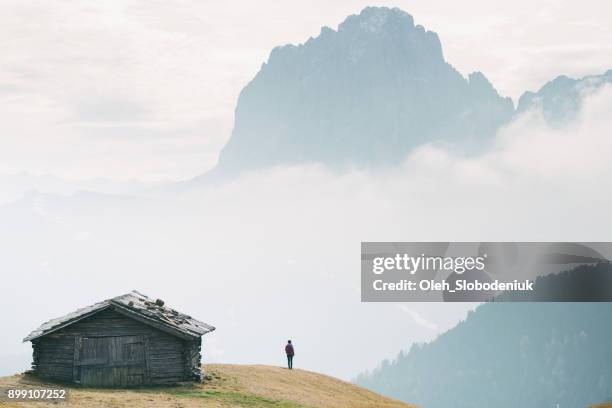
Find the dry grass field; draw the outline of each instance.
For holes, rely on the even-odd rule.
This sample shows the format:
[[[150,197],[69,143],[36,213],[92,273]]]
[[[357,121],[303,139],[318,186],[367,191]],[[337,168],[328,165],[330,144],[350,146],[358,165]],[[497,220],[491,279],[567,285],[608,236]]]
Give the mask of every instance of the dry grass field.
[[[205,369],[207,378],[206,383],[163,388],[148,388],[125,390],[98,389],[78,387],[69,387],[69,401],[61,403],[47,402],[0,402],[0,407],[15,408],[44,408],[51,407],[108,408],[120,407],[145,408],[245,407],[302,408],[310,407],[333,408],[409,408],[413,406],[387,398],[354,385],[328,376],[298,369],[290,371],[283,368],[259,365],[206,365]],[[0,377],[0,388],[43,388],[50,385],[27,376]],[[51,384],[55,387],[62,386],[57,384]]]

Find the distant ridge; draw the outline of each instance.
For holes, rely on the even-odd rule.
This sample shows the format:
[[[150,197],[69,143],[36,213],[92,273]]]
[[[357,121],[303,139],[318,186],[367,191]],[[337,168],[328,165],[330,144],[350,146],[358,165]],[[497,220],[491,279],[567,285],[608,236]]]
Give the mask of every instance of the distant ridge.
[[[559,76],[546,84],[538,92],[526,92],[520,97],[517,109],[518,114],[534,108],[541,109],[546,120],[553,124],[563,124],[573,119],[580,109],[584,95],[596,90],[603,86],[612,84],[612,69],[601,75],[591,75],[578,79],[570,78],[564,75]]]
[[[608,401],[612,392],[612,349],[608,346],[612,333],[612,306],[610,302],[612,279],[612,266],[607,261],[593,265],[583,265],[568,271],[540,278],[536,294],[529,299],[545,300],[561,295],[570,300],[579,300],[585,290],[600,294],[599,303],[564,302],[484,303],[468,315],[467,319],[428,344],[413,345],[408,353],[401,352],[393,362],[385,361],[373,372],[362,374],[354,380],[357,384],[389,396],[430,408],[462,408],[485,407],[508,408],[538,408],[558,405],[567,408],[581,408]]]

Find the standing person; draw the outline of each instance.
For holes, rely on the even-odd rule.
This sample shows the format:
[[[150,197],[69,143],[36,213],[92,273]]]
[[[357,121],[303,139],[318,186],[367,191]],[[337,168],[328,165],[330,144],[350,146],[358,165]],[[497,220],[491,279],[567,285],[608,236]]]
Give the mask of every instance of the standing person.
[[[292,369],[292,366],[293,358],[295,354],[294,348],[291,340],[287,340],[289,341],[285,347],[285,351],[287,356],[288,365],[288,369]]]

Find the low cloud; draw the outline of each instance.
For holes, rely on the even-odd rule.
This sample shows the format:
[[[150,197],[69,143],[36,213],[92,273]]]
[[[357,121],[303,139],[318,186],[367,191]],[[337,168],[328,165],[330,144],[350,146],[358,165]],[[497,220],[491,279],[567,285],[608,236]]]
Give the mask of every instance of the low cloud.
[[[0,339],[0,348],[7,354],[23,354],[28,346],[19,347],[19,339],[41,322],[79,307],[135,289],[164,298],[168,304],[218,327],[204,342],[212,341],[211,358],[224,362],[283,364],[283,342],[288,338],[295,340],[300,366],[348,379],[417,342],[427,341],[462,320],[473,304],[413,304],[402,308],[394,304],[360,303],[360,241],[574,241],[609,240],[611,194],[606,190],[612,171],[609,108],[612,104],[612,90],[608,87],[586,98],[583,109],[573,122],[563,127],[549,127],[537,112],[527,113],[501,131],[492,150],[476,158],[467,158],[440,147],[426,145],[408,157],[402,167],[395,170],[335,172],[319,165],[277,168],[249,174],[226,184],[201,186],[183,194],[173,190],[156,197],[133,198],[87,194],[63,196],[29,194],[20,201],[0,208],[0,247],[5,251],[0,260],[0,270],[11,271],[0,306],[7,311],[19,305],[21,319],[1,322],[9,334]],[[83,231],[87,231],[87,239],[76,239]]]
[[[398,308],[409,315],[413,319],[415,323],[427,329],[434,330],[438,328],[437,324],[428,320],[419,313],[405,305],[397,305]]]

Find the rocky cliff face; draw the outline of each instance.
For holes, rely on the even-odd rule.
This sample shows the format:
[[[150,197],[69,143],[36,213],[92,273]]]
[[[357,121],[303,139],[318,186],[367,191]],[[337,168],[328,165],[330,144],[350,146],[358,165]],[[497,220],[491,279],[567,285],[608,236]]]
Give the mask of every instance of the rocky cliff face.
[[[398,9],[368,7],[357,15],[351,15],[334,30],[324,26],[317,38],[311,38],[303,44],[276,47],[255,77],[241,92],[235,114],[235,123],[231,138],[220,154],[218,166],[204,177],[209,179],[231,177],[244,171],[280,165],[290,165],[316,162],[335,167],[366,167],[398,164],[417,146],[427,143],[442,143],[454,150],[470,153],[485,149],[498,128],[526,110],[541,109],[548,122],[553,125],[569,122],[580,109],[585,94],[612,82],[612,70],[600,75],[576,79],[560,76],[537,91],[523,94],[515,111],[511,98],[501,97],[483,74],[477,71],[465,78],[444,59],[441,44],[437,34],[415,24],[412,16]]]
[[[284,164],[319,162],[335,166],[366,166],[399,163],[413,147],[427,142],[442,141],[466,149],[477,148],[514,114],[512,101],[499,95],[482,73],[473,73],[466,79],[445,61],[438,35],[414,23],[412,16],[398,9],[380,8],[366,8],[358,15],[349,16],[336,30],[324,27],[319,36],[299,45],[288,45],[275,48],[256,76],[241,92],[236,110],[235,124],[230,140],[221,153],[218,166],[213,172],[218,175],[233,175],[245,170]]]
[[[593,75],[584,77],[579,79],[575,79],[562,75],[547,83],[538,92],[525,92],[518,101],[517,113],[521,113],[533,109],[541,109],[544,118],[550,123],[554,125],[563,124],[571,121],[581,108],[583,98],[590,93],[597,90],[606,85],[612,85],[612,70],[608,70],[607,72],[601,75]]]

